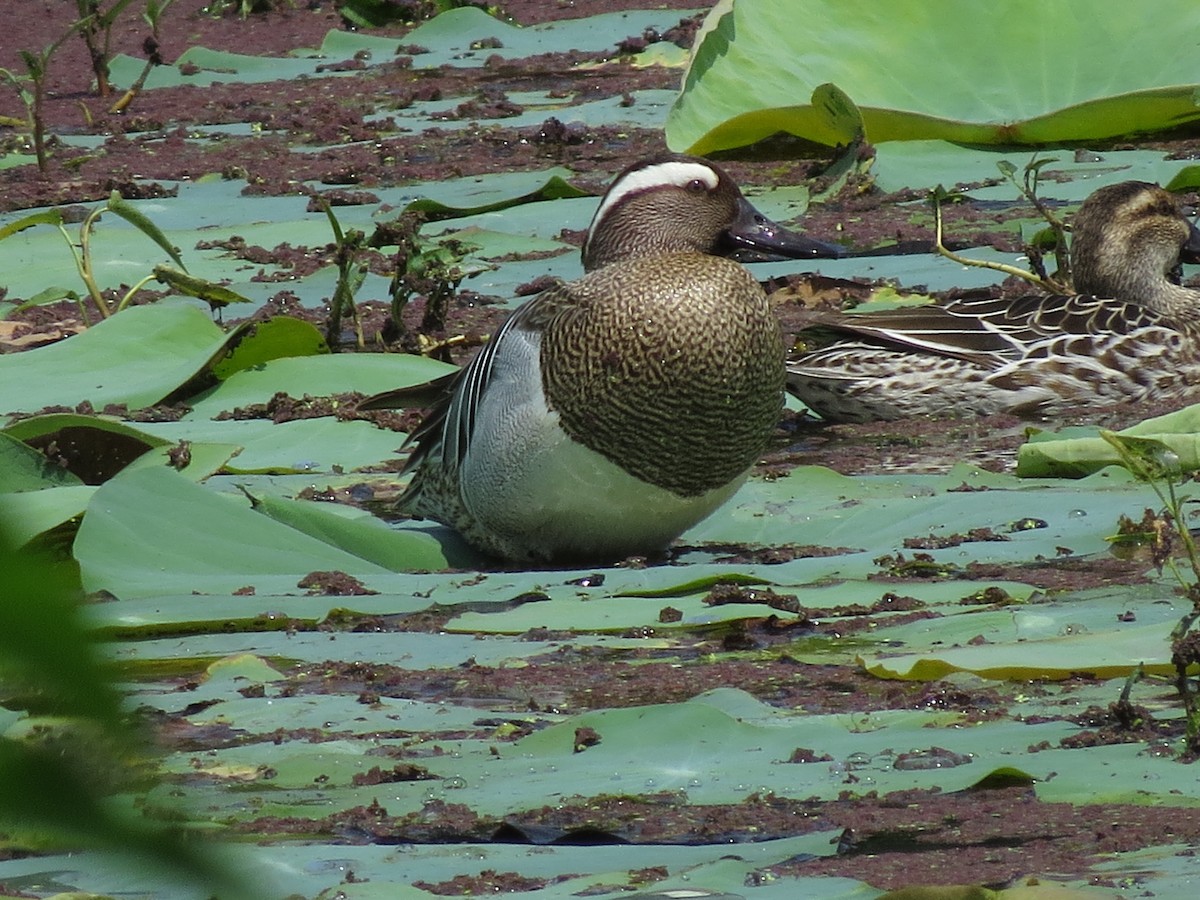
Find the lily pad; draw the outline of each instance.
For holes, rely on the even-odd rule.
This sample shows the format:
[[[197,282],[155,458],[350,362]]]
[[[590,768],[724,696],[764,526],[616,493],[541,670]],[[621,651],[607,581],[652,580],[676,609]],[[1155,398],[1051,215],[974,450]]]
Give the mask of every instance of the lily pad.
[[[188,306],[166,303],[130,308],[67,340],[25,353],[0,357],[0,410],[34,412],[52,404],[74,406],[86,400],[98,410],[109,404],[125,404],[131,408],[155,405],[199,372],[221,351],[229,339],[205,313]]]
[[[354,576],[370,576],[387,570],[251,511],[248,502],[210,492],[165,468],[146,468],[127,471],[103,485],[92,498],[73,548],[87,590],[107,590],[119,596],[151,595],[176,588],[187,593],[203,583],[213,590],[235,591],[262,574],[294,574],[298,578],[314,570],[338,570]]]
[[[1062,432],[1038,431],[1018,451],[1016,474],[1023,477],[1058,477],[1079,478],[1121,464],[1121,457],[1111,443],[1100,436],[1100,429],[1093,427],[1084,427]],[[1122,436],[1158,441],[1176,455],[1174,463],[1182,473],[1200,469],[1200,405],[1193,405],[1177,411],[1147,419],[1117,433]]]

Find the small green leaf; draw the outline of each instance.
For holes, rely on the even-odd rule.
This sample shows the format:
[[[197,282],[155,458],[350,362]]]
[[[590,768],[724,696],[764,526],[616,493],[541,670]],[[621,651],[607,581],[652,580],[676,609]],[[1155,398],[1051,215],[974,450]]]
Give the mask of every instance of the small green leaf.
[[[110,196],[106,208],[132,224],[164,250],[180,268],[186,269],[177,249],[154,223],[134,206],[123,199],[118,191],[114,190]]]
[[[204,300],[214,307],[223,307],[232,303],[250,303],[247,298],[219,284],[181,272],[165,265],[158,265],[153,268],[154,277],[160,282],[183,294]]]
[[[577,198],[591,196],[586,192],[574,187],[559,176],[552,176],[538,189],[524,195],[474,207],[463,208],[452,207],[428,198],[421,198],[413,201],[405,207],[405,211],[419,211],[424,213],[428,221],[456,218],[503,210],[524,204],[551,200]]]
[[[51,286],[39,292],[24,302],[15,307],[11,312],[17,312],[36,307],[53,304],[65,299],[73,301],[78,300],[79,295],[76,291],[58,286]]]
[[[54,208],[23,217],[0,228],[0,240],[40,224],[46,224],[60,226],[64,223],[61,210]]]
[[[862,137],[864,130],[862,114],[851,98],[837,86],[831,83],[825,83],[814,88],[811,98],[812,107],[826,117],[826,126],[830,132],[841,135],[843,139],[838,142],[846,146]]]

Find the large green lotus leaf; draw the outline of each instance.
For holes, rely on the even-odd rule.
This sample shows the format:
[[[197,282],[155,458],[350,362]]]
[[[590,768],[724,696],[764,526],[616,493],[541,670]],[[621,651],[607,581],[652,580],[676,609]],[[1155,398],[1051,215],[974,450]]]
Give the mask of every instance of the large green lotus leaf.
[[[870,142],[937,139],[974,144],[1038,144],[1091,140],[1170,128],[1199,118],[1190,37],[1200,26],[1200,8],[1187,0],[1169,0],[1155,9],[1169,29],[1146,29],[1142,10],[1119,0],[1013,0],[1002,5],[979,0],[910,0],[850,7],[838,0],[724,0],[711,11],[698,38],[681,95],[665,124],[670,147],[702,154],[748,145],[781,131],[829,145],[847,142],[813,94],[822,85],[834,84],[858,106]]]
[[[221,180],[200,179],[180,185],[177,198],[134,201],[129,203],[152,221],[181,252],[190,274],[231,288],[258,304],[280,291],[279,283],[250,281],[258,273],[288,272],[250,265],[219,247],[196,251],[196,244],[237,234],[252,246],[274,247],[286,241],[293,246],[323,247],[334,239],[325,213],[306,212],[306,197],[255,197],[251,203],[239,194],[245,183]],[[10,299],[31,297],[52,282],[83,291],[71,256],[56,229],[32,228],[0,243],[6,269],[5,281]],[[102,289],[117,289],[144,279],[165,255],[132,224],[113,216],[104,216],[97,226],[91,242],[96,280]],[[338,208],[338,218],[350,227],[364,227],[371,233],[370,214],[376,207],[366,206],[355,216],[358,207]],[[185,304],[206,311],[203,301],[188,300]],[[328,290],[312,302],[331,296]],[[238,308],[249,315],[248,306]]]
[[[749,617],[767,617],[776,611],[766,605],[746,604],[707,606],[699,595],[687,598],[658,601],[634,597],[610,597],[601,602],[582,602],[577,598],[566,598],[491,612],[481,611],[466,612],[447,623],[447,629],[469,633],[501,633],[518,634],[541,627],[561,627],[556,623],[569,623],[572,629],[617,633],[637,626],[659,627],[659,611],[666,607],[677,609],[685,615],[679,626],[693,626]]]
[[[505,892],[511,896],[558,900],[589,896],[635,900],[734,900],[747,896],[746,884],[756,884],[750,896],[760,900],[860,900],[871,900],[879,893],[862,883],[845,878],[763,878],[763,872],[790,861],[831,855],[837,844],[837,832],[821,831],[798,837],[738,844],[734,853],[728,845],[704,844],[693,846],[650,845],[588,846],[584,852],[551,846],[530,847],[493,845],[471,847],[475,859],[465,860],[451,848],[413,846],[388,861],[357,853],[352,857],[354,873],[364,877],[322,893],[319,900],[333,900],[335,891],[349,900],[428,900],[428,892],[411,893],[414,881],[437,883],[487,870],[518,873],[538,886],[528,892]],[[660,866],[664,876],[647,885],[643,873]]]
[[[919,285],[922,292],[937,291],[958,291],[999,285],[1007,276],[993,269],[961,265],[939,256],[906,253],[898,254],[854,256],[840,259],[808,261],[803,264],[803,271],[832,278],[849,279],[860,278],[886,281],[901,285]],[[1025,267],[1021,253],[1000,251],[989,247],[977,247],[961,254],[971,259]],[[754,263],[747,268],[760,280],[795,275],[798,269],[795,262]],[[920,212],[914,211],[914,217],[925,216],[929,207],[922,205]],[[820,238],[837,237],[833,235],[812,234]]]
[[[306,395],[317,397],[356,391],[368,395],[391,389],[417,385],[453,371],[455,367],[429,358],[407,354],[339,354],[274,359],[254,367],[237,371],[220,384],[198,395],[190,404],[193,410],[188,415],[188,419],[211,419],[223,412],[230,412],[236,408],[268,402],[278,391],[299,399]],[[403,437],[398,435],[393,440],[398,442]]]
[[[1175,759],[1151,753],[1143,742],[1092,747],[1083,753],[1068,748],[1039,751],[1034,758],[1044,760],[1052,776],[1038,783],[1036,790],[1039,798],[1045,802],[1068,802],[1079,804],[1123,803],[1191,808],[1200,807],[1200,781]],[[1161,896],[1168,896],[1170,891],[1163,891]]]
[[[168,440],[148,434],[111,417],[65,413],[52,413],[15,421],[4,430],[5,435],[35,446],[57,446],[67,460],[65,465],[85,483],[99,484],[150,451],[168,445]]]
[[[1106,880],[1115,877],[1119,878],[1135,869],[1145,873],[1146,883],[1152,883],[1154,892],[1160,896],[1186,896],[1195,882],[1195,860],[1188,845],[1168,843],[1156,846],[1114,854],[1091,868],[1097,878]]]
[[[205,312],[185,305],[163,303],[129,308],[80,334],[43,348],[0,357],[0,412],[36,411],[50,405],[74,406],[88,400],[96,408],[122,403],[132,408],[154,405],[190,379],[216,356],[228,339]]]
[[[561,176],[555,175],[534,190],[514,197],[503,197],[491,202],[484,202],[466,209],[451,207],[430,198],[422,198],[412,202],[406,209],[424,213],[427,219],[431,221],[460,217],[464,215],[503,211],[511,207],[529,203],[550,201],[564,199],[576,199],[591,195],[571,185]]]
[[[182,631],[211,634],[231,629],[258,634],[271,623],[292,619],[315,624],[336,613],[347,610],[366,616],[410,613],[428,608],[429,599],[407,595],[382,593],[351,598],[301,595],[292,584],[285,595],[256,592],[257,602],[248,602],[243,596],[161,593],[150,598],[132,597],[86,607],[83,614],[89,626],[106,635],[116,635],[136,641],[121,650],[132,659],[146,658],[147,654],[142,649],[151,638],[164,633],[175,634]],[[239,644],[229,644],[212,650],[212,654],[225,655],[250,649]],[[177,646],[174,653],[184,655],[191,651]]]
[[[228,465],[243,449],[238,445],[213,442],[188,442],[185,448],[178,445],[158,447],[137,458],[127,466],[125,471],[138,468],[171,467],[193,482],[201,482],[220,471],[225,470]],[[186,467],[178,468],[174,458],[178,449],[186,449],[188,460]]]
[[[86,590],[107,590],[121,597],[185,592],[220,585],[227,593],[253,582],[256,575],[285,575],[299,580],[312,571],[337,570],[356,576],[370,576],[387,570],[251,511],[247,501],[214,494],[166,468],[139,468],[120,474],[101,487],[92,498],[73,547]]]
[[[61,412],[19,420],[0,433],[0,482],[5,483],[5,493],[0,493],[0,521],[8,521],[21,543],[81,516],[97,484],[123,469],[146,466],[164,467],[172,464],[169,442],[110,418]],[[200,443],[188,447],[188,463],[181,471],[192,480],[201,480],[224,466],[240,447]],[[70,445],[77,460],[72,466],[88,477],[86,487],[70,469],[48,465],[46,457],[23,442],[35,438],[47,439]]]
[[[71,289],[80,295],[86,296],[86,288],[79,276],[71,250],[57,228],[29,228],[0,242],[0,253],[10,298],[28,298],[52,284]],[[133,285],[150,275],[156,264],[177,265],[165,251],[140,228],[116,214],[106,213],[98,219],[89,243],[93,274],[99,288],[117,290],[121,297]],[[161,208],[167,201],[123,201],[123,209],[149,216],[155,227],[159,225],[153,210]],[[77,243],[79,236],[76,225],[68,225],[67,229],[71,239]],[[90,210],[106,208],[105,202],[85,205]],[[182,246],[176,236],[168,233],[167,237],[175,246]],[[15,219],[24,212],[2,217]]]
[[[592,129],[607,126],[659,129],[677,95],[675,90],[645,89],[629,92],[634,102],[628,104],[625,94],[579,103],[576,95],[558,96],[545,92],[507,91],[506,96],[510,102],[521,106],[523,112],[503,118],[503,127],[515,129],[538,128],[551,116],[570,124],[581,123]],[[401,109],[386,109],[364,119],[369,122],[386,122],[391,119],[398,126],[417,129],[433,127],[450,132],[480,127],[479,119],[468,117],[448,119],[445,114],[457,105],[457,100],[441,99],[434,101],[418,101]],[[322,148],[310,145],[291,148],[295,153],[315,152]],[[686,64],[686,52],[681,51],[678,66]],[[197,126],[200,131],[208,131],[202,126]]]
[[[448,10],[410,32],[398,43],[419,45],[431,52],[413,56],[415,66],[432,67],[441,65],[480,66],[493,54],[507,59],[567,50],[615,52],[617,43],[627,36],[640,36],[648,28],[665,30],[689,14],[689,10],[628,10],[596,15],[584,18],[535,24],[527,27],[516,27],[505,24],[476,8],[465,7]],[[346,53],[345,47],[352,46],[343,33],[331,32],[322,48],[327,54]],[[502,46],[480,49],[471,44],[496,38]]]
[[[518,642],[496,639],[477,639],[471,635],[394,632],[341,632],[331,641],[330,631],[289,633],[285,630],[266,632],[249,628],[235,633],[226,633],[238,623],[248,623],[248,614],[262,616],[270,608],[277,621],[287,622],[310,597],[294,597],[255,601],[244,597],[196,599],[193,595],[162,598],[162,604],[172,611],[178,624],[212,614],[209,633],[191,633],[182,646],[177,637],[122,642],[111,654],[131,676],[166,660],[197,661],[190,670],[199,671],[200,661],[250,653],[274,662],[291,661],[320,664],[335,656],[340,662],[368,664],[386,659],[409,670],[432,669],[474,663],[501,668],[521,668],[529,658],[554,651],[562,643],[527,640]],[[376,610],[382,616],[410,611],[398,608],[394,601],[382,603],[370,596],[338,599],[359,609]],[[205,684],[190,692],[189,703],[201,700],[233,700],[226,686]],[[167,710],[178,708],[178,698],[169,691],[159,697],[143,687],[146,702]],[[234,613],[223,621],[214,618],[223,610]],[[612,647],[621,641],[604,641],[603,646]],[[88,615],[89,622],[106,620]],[[127,605],[139,601],[112,601]]]
[[[178,445],[171,440],[132,426],[112,417],[69,413],[53,413],[17,420],[0,432],[8,440],[55,442],[61,447],[70,447],[73,469],[87,484],[99,484],[120,470],[135,466],[173,466],[194,481],[203,480],[225,466],[242,448],[236,445],[206,442],[188,442],[186,464],[170,457]]]
[[[960,604],[960,599],[929,607],[939,618],[892,622],[879,616],[879,626],[870,632],[875,644],[858,651],[875,675],[923,680],[939,678],[952,671],[969,671],[982,677],[1010,680],[1028,678],[1027,671],[1037,669],[1039,679],[1060,678],[1077,671],[1100,671],[1125,675],[1130,670],[1130,655],[1144,650],[1146,664],[1162,667],[1169,656],[1169,643],[1155,644],[1155,635],[1175,627],[1185,612],[1171,582],[1165,580],[1149,584],[1070,593],[1055,600],[992,607]],[[897,593],[924,599],[929,594],[913,584],[895,585]],[[976,582],[970,584],[952,583],[961,599],[978,593],[982,585]],[[1061,656],[1046,654],[1046,647],[1068,642],[1072,649]],[[1028,595],[1029,587],[1019,594],[1003,583],[989,585],[1008,591],[1015,598]],[[1136,625],[1125,620],[1136,610]],[[1150,628],[1151,632],[1138,632],[1137,628]]]
[[[181,876],[148,862],[145,857],[111,853],[102,850],[82,851],[76,850],[59,856],[53,855],[30,857],[5,872],[7,884],[23,884],[30,890],[36,885],[46,893],[61,900],[105,900],[129,891],[136,896],[166,900],[192,900],[204,896],[214,896],[214,886],[202,886],[198,878]],[[279,874],[266,871],[248,849],[213,841],[197,842],[192,839],[189,848],[207,857],[210,865],[221,865],[226,873],[237,873],[237,883],[220,887],[222,897],[245,900],[286,895],[275,890]],[[131,813],[144,820],[145,812],[131,806]],[[170,798],[163,798],[163,806],[171,804]]]
[[[447,779],[459,780],[452,791],[443,788],[438,797],[457,798],[485,814],[504,815],[541,803],[560,803],[564,791],[583,797],[601,794],[676,791],[691,804],[736,803],[755,793],[798,798],[833,798],[847,789],[847,776],[852,773],[856,789],[887,791],[915,787],[959,790],[974,785],[997,767],[1030,767],[1025,752],[1030,740],[1056,741],[1078,729],[1068,724],[1020,725],[1010,722],[964,729],[957,714],[908,711],[876,714],[857,720],[843,716],[757,715],[757,702],[739,691],[724,689],[682,703],[606,710],[575,716],[501,748],[497,759],[484,741],[457,743],[458,758],[429,760],[429,769]],[[935,745],[963,755],[961,765],[917,770],[893,766],[897,753],[927,750]],[[799,746],[833,758],[821,764],[791,764],[787,761]],[[576,729],[593,728],[601,741],[583,753],[574,752]],[[1034,758],[1031,775],[1041,778],[1050,773]]]
[[[421,745],[411,745],[434,781],[389,783],[387,807],[393,815],[419,811],[430,799],[466,804],[480,816],[506,817],[572,797],[678,791],[681,804],[737,803],[754,793],[796,798],[833,798],[845,791],[850,777],[857,790],[933,789],[958,790],[974,785],[998,768],[1021,769],[1039,780],[1052,774],[1049,762],[1025,752],[1029,744],[1045,740],[1054,744],[1079,728],[1063,721],[1032,724],[1003,720],[964,727],[961,713],[926,710],[888,710],[855,719],[840,715],[816,716],[770,709],[742,691],[721,689],[681,703],[597,711],[562,719],[514,743],[457,739],[443,733],[465,725],[452,710],[430,736],[441,752],[423,754]],[[373,763],[359,752],[329,757],[324,743],[289,744],[285,751],[261,739],[205,753],[204,766],[211,774],[248,779],[247,791],[205,795],[204,805],[222,818],[264,815],[314,816],[313,802],[320,799],[318,815],[371,803],[380,786],[356,787],[350,781]],[[197,721],[251,726],[268,736],[287,724],[268,696],[250,704],[235,700],[196,712]],[[392,718],[404,726],[404,710],[418,708],[388,701],[381,709],[365,710],[350,697],[328,703],[326,719],[369,736]],[[959,754],[957,762],[924,767],[895,766],[898,753],[923,753],[934,746]],[[292,719],[320,721],[323,706],[317,701],[284,703],[293,710]],[[594,728],[601,740],[582,754],[574,751],[578,728]],[[787,763],[798,746],[832,758],[819,764]],[[283,779],[262,780],[255,775],[278,759],[290,767]],[[194,771],[195,754],[180,754],[168,763],[180,771]],[[313,779],[330,774],[328,782]]]
[[[686,629],[745,617],[788,616],[764,605],[746,603],[711,605],[705,602],[710,587],[685,595],[660,598],[637,596],[608,596],[602,602],[560,595],[548,601],[492,610],[472,609],[446,623],[447,629],[472,633],[505,633],[518,634],[541,627],[561,628],[567,622],[572,630],[619,633],[645,627],[668,632],[674,628]],[[919,600],[945,615],[962,615],[970,610],[958,601],[981,590],[978,582],[930,581],[899,586],[849,581],[826,585],[786,585],[776,581],[771,586],[776,593],[796,595],[802,608],[828,609],[844,605],[872,603],[885,593],[899,593]],[[822,638],[813,643],[820,648],[805,652],[803,639],[788,648],[788,654],[795,658],[831,660],[834,656],[853,658],[857,642],[849,639],[832,644]],[[874,618],[870,636],[862,641],[866,644],[896,639],[888,626],[888,614],[882,613]],[[1033,588],[1009,582],[995,583],[1015,598],[1027,597]],[[971,621],[962,625],[966,639],[978,634],[985,625],[974,614]],[[677,610],[682,616],[674,623],[661,622],[658,615],[665,606]],[[710,583],[734,583],[736,572],[715,576]],[[1011,623],[1012,612],[1005,612],[998,615],[1002,623]],[[940,618],[935,629],[940,638],[947,628]],[[822,622],[836,621],[822,614]],[[952,634],[943,639],[953,641]],[[770,571],[759,569],[761,575]]]
[[[554,200],[556,209],[562,200],[578,200],[584,195],[571,187],[566,181],[575,175],[562,166],[541,170],[498,173],[484,177],[478,176],[451,178],[393,189],[397,198],[409,197],[403,204],[417,203],[418,207],[425,206],[441,214],[438,218],[459,218],[493,212],[504,212],[510,207],[525,205],[517,202],[519,198],[542,198]],[[396,214],[392,213],[386,218],[394,218]]]
[[[489,230],[476,226],[470,226],[437,234],[439,241],[446,239],[462,242],[472,248],[471,257],[491,262],[508,262],[499,258],[524,255],[545,254],[547,259],[554,255],[578,253],[578,249],[560,241],[518,233],[519,226],[514,223],[504,222],[509,226],[507,231]],[[536,207],[543,225],[547,220],[548,207]],[[500,216],[501,221],[507,220],[507,216]],[[539,264],[544,260],[538,259]]]
[[[240,697],[235,690],[248,684],[263,684],[262,680],[244,679],[233,690],[226,684],[223,698],[212,704],[216,692],[200,693],[193,698],[159,697],[154,703],[173,713],[189,706],[204,707],[184,718],[199,728],[223,723],[250,736],[264,736],[278,730],[307,729],[364,734],[394,730],[400,722],[405,730],[429,732],[469,730],[479,717],[478,710],[383,696],[376,703],[364,704],[354,694],[311,694],[301,697],[283,696],[267,681],[263,698]],[[340,772],[327,771],[334,785],[350,788],[352,776],[380,764],[380,760],[365,754],[362,746],[349,740],[333,745],[320,743],[320,753],[307,752],[302,742],[290,742],[286,748],[262,746],[255,750],[212,758],[213,766],[252,765],[275,754],[279,776],[272,779],[272,787],[305,788],[314,785],[311,767],[321,765],[324,752],[346,756]],[[189,764],[185,757],[176,757],[172,766],[186,768]]]
[[[56,412],[20,419],[6,426],[1,433],[10,438],[25,442],[33,440],[51,440],[64,443],[68,434],[85,431],[92,431],[115,435],[128,440],[132,444],[139,445],[137,455],[170,443],[163,439],[147,433],[112,416]]]

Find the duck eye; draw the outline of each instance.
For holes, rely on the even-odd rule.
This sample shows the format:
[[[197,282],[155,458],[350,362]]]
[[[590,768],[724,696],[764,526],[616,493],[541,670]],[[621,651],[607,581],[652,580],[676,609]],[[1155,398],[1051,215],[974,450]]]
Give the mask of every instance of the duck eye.
[[[707,191],[707,184],[701,179],[694,179],[688,182],[685,189],[689,192],[699,194]]]

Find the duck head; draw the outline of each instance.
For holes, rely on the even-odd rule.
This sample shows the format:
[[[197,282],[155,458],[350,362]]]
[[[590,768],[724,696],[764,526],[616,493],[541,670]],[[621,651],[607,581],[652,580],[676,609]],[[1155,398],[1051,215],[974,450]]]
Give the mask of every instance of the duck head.
[[[590,271],[620,260],[653,253],[692,252],[721,256],[732,256],[753,253],[796,259],[834,258],[846,255],[844,248],[801,235],[772,222],[746,199],[734,181],[722,169],[709,161],[678,154],[665,154],[638,162],[621,173],[603,196],[591,223],[583,247],[583,267]]]
[[[1200,263],[1200,231],[1184,213],[1176,197],[1151,182],[1128,181],[1099,188],[1087,198],[1073,219],[1071,253],[1074,284],[1077,291],[1102,297],[1147,304],[1161,312],[1171,312],[1182,296],[1171,289],[1179,280],[1181,263]]]

